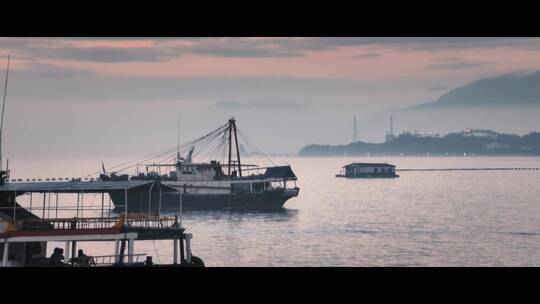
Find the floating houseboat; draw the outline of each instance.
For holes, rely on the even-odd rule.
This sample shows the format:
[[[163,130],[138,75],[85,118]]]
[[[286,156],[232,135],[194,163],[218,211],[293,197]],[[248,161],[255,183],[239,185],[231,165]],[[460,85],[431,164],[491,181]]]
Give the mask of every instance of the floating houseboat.
[[[341,174],[336,174],[336,177],[355,178],[395,178],[400,176],[395,173],[395,165],[384,163],[352,163],[342,167]]]

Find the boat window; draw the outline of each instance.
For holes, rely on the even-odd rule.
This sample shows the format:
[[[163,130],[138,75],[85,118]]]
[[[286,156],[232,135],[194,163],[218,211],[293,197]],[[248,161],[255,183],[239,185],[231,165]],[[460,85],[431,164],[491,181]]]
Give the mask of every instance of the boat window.
[[[253,192],[260,192],[264,190],[264,183],[260,182],[256,183],[252,183],[252,188]]]
[[[248,183],[232,183],[231,186],[232,193],[239,193],[250,192],[250,184]]]

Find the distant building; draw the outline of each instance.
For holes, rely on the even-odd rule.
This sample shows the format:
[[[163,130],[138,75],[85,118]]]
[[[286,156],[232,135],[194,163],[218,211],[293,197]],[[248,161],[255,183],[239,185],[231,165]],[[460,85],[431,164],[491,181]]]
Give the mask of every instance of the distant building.
[[[344,174],[338,175],[338,177],[357,178],[371,178],[382,177],[387,178],[400,177],[395,174],[395,166],[390,164],[384,163],[352,163],[343,167]]]
[[[462,136],[469,137],[473,137],[471,136],[478,137],[482,137],[487,138],[496,139],[498,135],[499,134],[491,130],[486,130],[467,128],[462,131]]]
[[[440,138],[440,134],[438,133],[424,133],[417,130],[413,131],[415,132],[407,131],[405,131],[401,132],[399,136],[402,137],[406,137],[425,138]]]

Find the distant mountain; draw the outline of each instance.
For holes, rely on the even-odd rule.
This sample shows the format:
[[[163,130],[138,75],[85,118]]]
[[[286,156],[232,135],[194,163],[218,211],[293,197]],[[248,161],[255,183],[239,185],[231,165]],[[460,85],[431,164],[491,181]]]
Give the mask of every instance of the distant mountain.
[[[411,108],[417,108],[468,107],[503,106],[530,105],[540,105],[540,71],[529,73],[514,73],[492,78],[478,80],[466,85],[452,90],[439,97],[435,102],[420,105]]]
[[[394,121],[394,127],[398,132],[419,130],[423,132],[441,133],[443,134],[467,128],[490,129],[501,132],[520,134],[525,134],[531,130],[540,130],[540,71],[525,73],[512,73],[496,77],[481,79],[451,90],[441,96],[435,101],[410,107],[390,110],[358,119],[358,137],[365,141],[384,141],[385,132],[389,129],[389,119],[392,114]]]

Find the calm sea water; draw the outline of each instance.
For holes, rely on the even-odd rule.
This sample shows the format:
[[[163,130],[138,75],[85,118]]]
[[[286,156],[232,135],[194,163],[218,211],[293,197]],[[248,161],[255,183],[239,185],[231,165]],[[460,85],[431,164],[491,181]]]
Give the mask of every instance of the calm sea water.
[[[357,158],[291,158],[278,161],[290,163],[298,177],[299,196],[288,201],[281,212],[242,213],[238,212],[184,212],[183,225],[195,236],[192,241],[193,253],[203,259],[207,266],[540,266],[540,171],[486,171],[400,172],[401,177],[396,179],[346,179],[333,177],[342,166],[354,161],[390,162],[402,168],[540,167],[540,158],[510,157],[423,157],[372,158],[361,157]],[[100,170],[100,160],[13,160],[13,177],[44,177],[61,174],[69,177]],[[136,242],[135,253],[147,253],[162,263],[172,261],[172,241]],[[110,254],[115,246],[101,243],[82,243],[78,246],[93,255]],[[100,205],[100,199],[89,195],[85,204]]]

